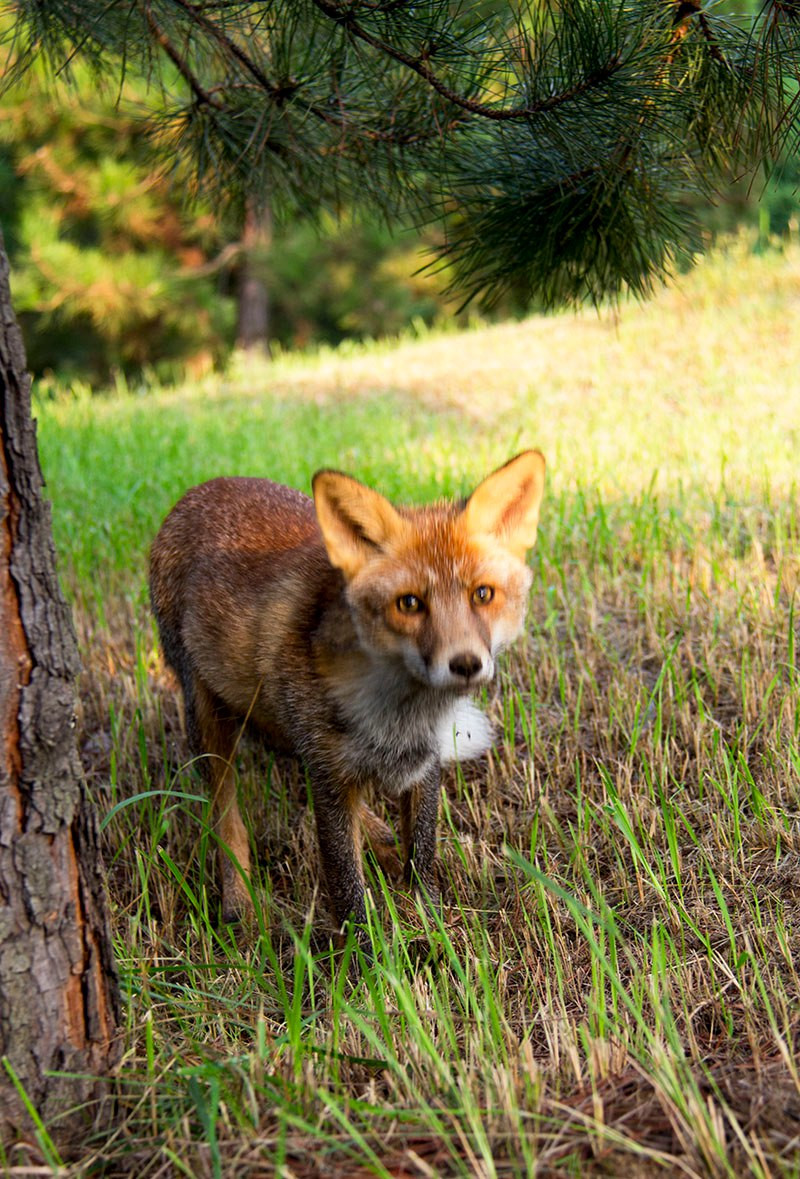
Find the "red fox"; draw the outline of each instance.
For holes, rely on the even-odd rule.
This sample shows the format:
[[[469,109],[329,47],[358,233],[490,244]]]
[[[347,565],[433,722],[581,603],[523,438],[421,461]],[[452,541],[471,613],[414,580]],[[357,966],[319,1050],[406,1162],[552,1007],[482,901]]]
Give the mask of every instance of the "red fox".
[[[435,853],[441,763],[480,756],[492,744],[490,723],[466,695],[492,680],[497,653],[521,632],[532,575],[524,557],[535,541],[546,465],[540,452],[529,449],[487,477],[465,501],[401,508],[346,474],[324,469],[313,477],[313,498],[263,478],[218,478],[189,490],[168,515],[151,548],[151,597],[165,658],[182,684],[189,748],[208,766],[220,843],[223,921],[243,916],[251,909],[249,842],[237,803],[233,758],[240,728],[247,721],[273,750],[301,757],[311,781],[321,863],[337,928],[366,921],[361,835],[387,829],[365,805],[368,787],[398,800],[405,879],[436,902]]]

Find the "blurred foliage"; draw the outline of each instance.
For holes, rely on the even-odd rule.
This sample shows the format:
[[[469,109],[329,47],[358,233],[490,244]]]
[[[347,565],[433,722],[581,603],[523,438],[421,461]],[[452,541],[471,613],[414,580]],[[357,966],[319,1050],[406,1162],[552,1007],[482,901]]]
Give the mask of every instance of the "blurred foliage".
[[[34,372],[75,373],[98,384],[115,371],[130,373],[149,368],[165,376],[178,369],[199,372],[223,361],[234,345],[236,268],[241,255],[235,205],[220,211],[195,193],[191,176],[176,165],[171,173],[155,166],[151,140],[159,134],[159,94],[128,72],[121,88],[103,88],[88,67],[76,65],[69,86],[56,89],[37,65],[6,93],[0,116],[0,220],[12,266],[13,294]],[[458,303],[442,294],[448,276],[421,269],[437,241],[432,230],[422,231],[345,210],[338,219],[331,213],[283,218],[268,248],[250,257],[250,265],[269,289],[271,338],[284,348],[398,334],[413,324],[454,317]],[[749,222],[759,226],[759,241],[797,230],[799,163],[790,157],[769,184],[748,178],[731,186],[714,206],[697,194],[683,197],[688,214],[700,221],[707,239]],[[527,285],[510,280],[492,310],[493,318],[521,314],[538,306]]]
[[[399,231],[374,220],[346,216],[338,221],[327,215],[317,225],[302,220],[286,226],[276,235],[265,257],[254,260],[270,292],[272,335],[280,344],[296,347],[319,343],[334,345],[347,338],[364,339],[399,334],[415,323],[433,324],[437,317],[452,310],[441,292],[441,284],[430,272],[421,273],[425,240],[410,229]]]
[[[129,370],[204,356],[211,361],[224,355],[233,319],[232,301],[220,296],[215,279],[203,276],[203,269],[219,247],[220,229],[208,208],[198,206],[191,217],[184,215],[181,190],[153,168],[143,104],[145,86],[128,80],[122,92],[101,90],[79,70],[75,85],[56,94],[36,69],[5,96],[0,123],[0,218],[12,267],[12,292],[34,372],[56,367],[60,372],[79,371],[95,381],[106,378],[113,369]]]
[[[56,91],[36,68],[6,95],[0,115],[0,222],[11,262],[14,304],[24,330],[30,367],[38,374],[50,369],[102,383],[115,371],[130,373],[148,368],[166,375],[175,368],[199,371],[223,361],[234,345],[238,227],[230,210],[218,217],[202,199],[189,209],[186,197],[193,197],[188,180],[155,169],[149,139],[154,125],[145,105],[145,84],[128,78],[121,91],[99,90],[94,79],[78,68],[70,88]],[[420,274],[422,239],[411,231],[347,215],[286,221],[266,252],[252,256],[249,263],[270,290],[271,336],[283,348],[400,333],[415,321],[429,324],[449,308],[432,274]]]
[[[752,226],[759,229],[754,248],[763,250],[772,240],[790,237],[796,239],[800,225],[800,156],[794,154],[779,161],[769,179],[763,177],[741,179],[731,184],[718,200],[710,204],[706,202],[694,211],[710,240],[734,232],[742,226]]]

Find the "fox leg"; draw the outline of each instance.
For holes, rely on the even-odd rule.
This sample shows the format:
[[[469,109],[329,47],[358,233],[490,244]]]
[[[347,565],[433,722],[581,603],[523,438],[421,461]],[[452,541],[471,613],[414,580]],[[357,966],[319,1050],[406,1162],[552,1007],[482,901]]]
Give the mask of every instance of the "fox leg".
[[[384,874],[391,879],[396,880],[400,878],[403,870],[401,862],[397,854],[394,834],[391,829],[367,804],[362,802],[359,820],[369,850],[374,856]]]
[[[440,776],[438,766],[430,775],[400,796],[400,814],[401,836],[405,861],[404,875],[407,884],[413,884],[432,904],[438,905],[439,897],[435,871],[436,849],[436,834],[440,794]]]
[[[348,921],[360,926],[366,922],[365,889],[361,856],[362,833],[361,829],[362,803],[360,792],[354,788],[343,788],[314,774],[313,769],[311,774],[320,857],[337,931],[342,933]]]
[[[219,855],[222,901],[222,920],[230,923],[253,912],[253,903],[244,878],[250,879],[250,850],[248,834],[239,811],[233,762],[238,728],[236,720],[227,714],[226,706],[200,682],[195,679],[189,691],[185,691],[187,731],[191,751],[195,755],[204,755],[204,769],[211,786],[214,822],[220,844]]]

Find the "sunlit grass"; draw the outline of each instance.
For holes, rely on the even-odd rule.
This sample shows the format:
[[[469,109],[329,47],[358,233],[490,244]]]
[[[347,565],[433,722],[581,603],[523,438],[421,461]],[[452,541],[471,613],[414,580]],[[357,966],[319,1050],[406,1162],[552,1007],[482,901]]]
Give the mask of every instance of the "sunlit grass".
[[[117,1118],[86,1143],[84,1166],[107,1174],[472,1175],[590,1174],[793,1175],[800,1173],[800,925],[800,668],[798,664],[800,349],[800,255],[757,260],[739,246],[646,306],[611,316],[561,317],[279,362],[185,389],[42,398],[39,409],[43,464],[54,503],[56,535],[85,660],[79,742],[101,816],[126,1021]],[[257,927],[237,932],[218,926],[214,837],[198,774],[188,762],[176,694],[159,656],[144,587],[147,547],[164,513],[186,486],[219,473],[264,474],[306,489],[317,466],[338,465],[405,501],[461,492],[524,445],[541,446],[549,463],[528,630],[485,701],[499,736],[486,762],[455,769],[447,779],[439,843],[448,904],[438,922],[377,872],[370,876],[375,963],[356,976],[324,951],[317,932],[327,926],[306,783],[299,768],[247,745],[239,751],[241,789],[256,851]],[[420,938],[435,947],[431,962],[419,957]]]

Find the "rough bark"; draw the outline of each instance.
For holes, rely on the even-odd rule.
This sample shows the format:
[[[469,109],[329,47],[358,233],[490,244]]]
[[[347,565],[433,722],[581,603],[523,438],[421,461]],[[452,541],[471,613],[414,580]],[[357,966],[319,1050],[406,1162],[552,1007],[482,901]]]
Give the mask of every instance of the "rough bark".
[[[10,1075],[7,1062],[46,1123],[54,1141],[66,1145],[89,1122],[102,1085],[92,1078],[106,1075],[114,1057],[118,999],[94,816],[86,798],[74,732],[75,679],[80,665],[70,614],[57,579],[49,507],[44,501],[22,339],[11,308],[7,259],[0,233],[0,1059],[0,1141],[8,1145],[20,1137],[31,1138],[31,1125]]]

